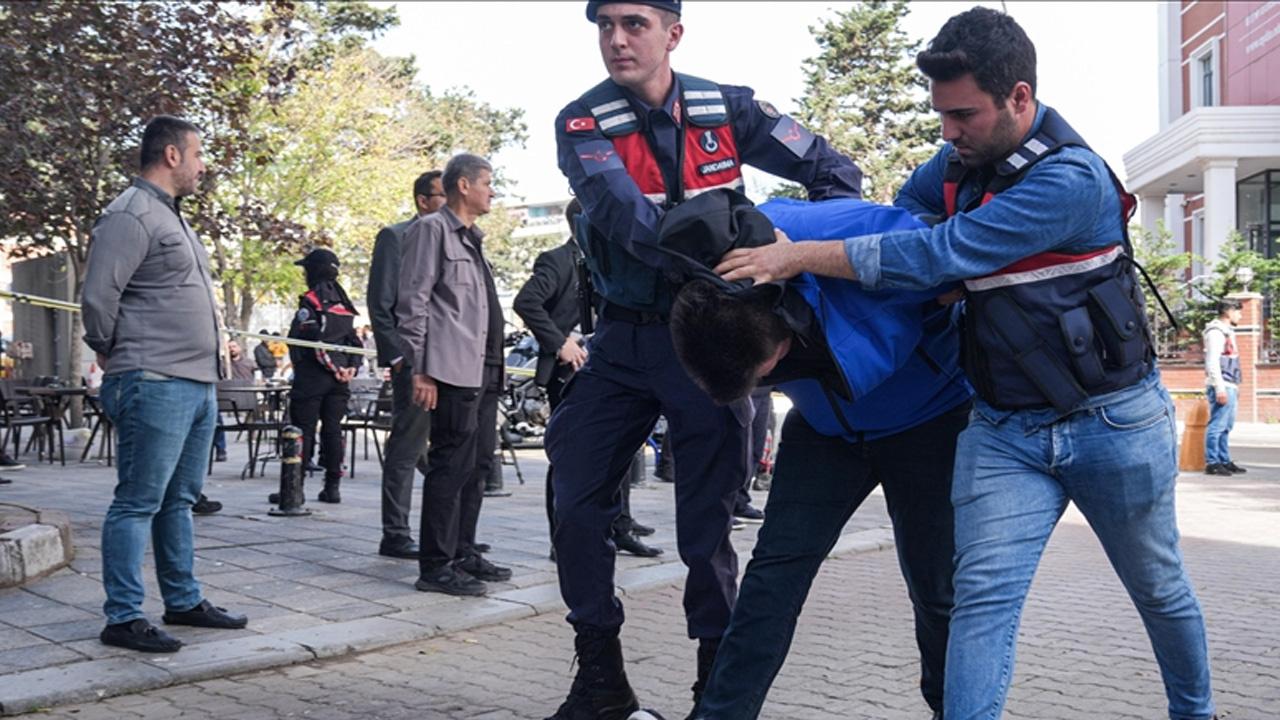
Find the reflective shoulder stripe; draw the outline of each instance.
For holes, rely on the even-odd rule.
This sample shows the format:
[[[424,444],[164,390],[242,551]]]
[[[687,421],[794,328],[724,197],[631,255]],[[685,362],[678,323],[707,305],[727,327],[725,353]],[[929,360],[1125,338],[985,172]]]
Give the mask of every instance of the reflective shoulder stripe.
[[[611,112],[620,109],[629,107],[629,103],[624,99],[618,99],[595,106],[591,107],[591,111],[594,116],[598,118]]]
[[[699,106],[692,106],[687,108],[687,112],[691,120],[696,117],[714,115],[727,116],[727,110],[725,105],[722,103],[717,105]]]
[[[610,132],[619,126],[629,124],[634,124],[638,126],[638,118],[634,113],[629,112],[604,119],[598,120],[598,127],[606,136],[610,136],[621,133]],[[629,131],[634,133],[634,130]]]
[[[722,100],[722,94],[718,89],[709,91],[701,90],[691,90],[684,93],[686,99],[693,100]]]

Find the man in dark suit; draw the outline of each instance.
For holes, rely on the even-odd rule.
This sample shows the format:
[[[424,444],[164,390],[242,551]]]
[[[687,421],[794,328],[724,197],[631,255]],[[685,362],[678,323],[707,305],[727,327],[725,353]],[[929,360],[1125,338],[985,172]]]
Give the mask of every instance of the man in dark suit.
[[[587,355],[578,338],[570,336],[580,319],[576,265],[582,254],[573,235],[576,216],[582,213],[581,205],[575,197],[566,208],[565,215],[569,222],[571,238],[561,246],[541,253],[535,261],[533,274],[518,293],[513,303],[513,308],[538,341],[540,352],[534,380],[540,386],[547,388],[548,401],[553,411],[559,403],[562,389],[569,378],[586,360]],[[634,522],[630,515],[629,498],[630,483],[624,480],[621,486],[623,495],[622,512],[612,525],[612,537],[618,550],[644,557],[652,557],[663,553],[662,549],[645,545],[637,536],[652,534],[652,529]],[[552,470],[549,466],[546,485],[546,504],[552,536],[555,530],[554,499],[551,481]]]
[[[404,364],[397,334],[396,308],[402,239],[411,219],[383,228],[377,236],[370,266],[367,300],[376,347],[378,366],[390,368],[393,388],[392,427],[386,442],[382,482],[382,537],[379,554],[392,557],[418,558],[419,546],[411,537],[408,523],[415,466],[425,475],[427,467],[425,456],[430,427],[430,413],[412,403],[412,372]],[[413,189],[415,205],[419,217],[435,213],[445,202],[440,170],[433,170],[418,176]]]

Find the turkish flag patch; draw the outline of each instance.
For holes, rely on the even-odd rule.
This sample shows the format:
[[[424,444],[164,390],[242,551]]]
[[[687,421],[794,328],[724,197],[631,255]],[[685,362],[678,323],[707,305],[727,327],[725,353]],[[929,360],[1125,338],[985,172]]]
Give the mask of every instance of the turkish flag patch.
[[[566,121],[566,132],[579,132],[595,130],[596,124],[593,117],[580,117],[578,118],[571,118]]]

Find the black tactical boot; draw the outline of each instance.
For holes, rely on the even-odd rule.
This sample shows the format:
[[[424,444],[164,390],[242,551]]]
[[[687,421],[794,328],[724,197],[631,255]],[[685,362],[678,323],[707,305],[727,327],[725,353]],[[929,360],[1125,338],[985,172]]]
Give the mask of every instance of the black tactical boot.
[[[699,641],[697,656],[697,678],[691,689],[693,693],[693,708],[685,720],[696,720],[702,695],[714,665],[721,639],[717,638],[712,639],[704,638]]]
[[[341,498],[339,490],[340,478],[330,478],[326,477],[324,481],[324,486],[318,495],[318,500],[322,502],[336,504],[341,503]]]
[[[574,640],[578,670],[567,698],[554,715],[546,720],[626,720],[640,705],[626,678],[620,641],[617,636],[602,636],[579,633]]]

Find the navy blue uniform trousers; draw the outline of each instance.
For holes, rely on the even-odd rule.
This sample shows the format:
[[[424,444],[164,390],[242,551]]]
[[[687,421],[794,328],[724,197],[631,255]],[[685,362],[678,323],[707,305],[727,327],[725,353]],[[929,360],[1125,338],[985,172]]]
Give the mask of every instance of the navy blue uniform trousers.
[[[588,360],[566,385],[561,403],[551,418],[546,437],[547,453],[553,467],[556,527],[553,542],[557,554],[561,592],[570,610],[568,619],[578,632],[615,634],[625,620],[621,603],[614,593],[615,548],[611,540],[611,524],[620,511],[622,476],[660,414],[667,416],[673,443],[673,456],[679,471],[675,482],[677,545],[688,572],[683,600],[690,638],[719,638],[728,625],[736,594],[737,558],[729,538],[734,498],[747,476],[750,408],[746,401],[719,408],[687,377],[677,359],[667,324],[635,324],[602,318],[588,345]]]

